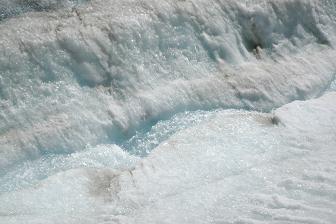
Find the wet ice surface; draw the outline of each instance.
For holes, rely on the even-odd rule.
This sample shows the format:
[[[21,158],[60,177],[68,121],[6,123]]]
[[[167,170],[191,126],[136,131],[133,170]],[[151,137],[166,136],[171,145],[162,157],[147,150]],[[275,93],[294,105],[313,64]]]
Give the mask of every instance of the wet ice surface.
[[[317,1],[235,1],[231,0],[209,1],[200,0],[180,1],[144,0],[93,0],[88,4],[74,6],[75,1],[35,1],[38,7],[45,5],[43,10],[32,8],[24,9],[0,22],[0,223],[58,223],[257,223],[335,223],[336,190],[335,163],[336,133],[335,114],[336,28],[335,3],[329,0]],[[25,6],[27,2],[3,1],[0,11]]]
[[[38,223],[42,220],[55,224],[60,218],[66,223],[102,223],[106,222],[133,223],[164,223],[271,223],[333,223],[336,217],[334,211],[336,207],[335,147],[336,143],[335,112],[336,93],[332,92],[319,99],[305,102],[295,102],[278,109],[271,114],[230,110],[207,112],[207,118],[197,124],[177,132],[159,145],[148,157],[137,161],[121,153],[118,160],[131,165],[124,171],[109,169],[106,163],[103,169],[76,169],[52,175],[36,186],[21,191],[2,194],[0,207],[1,221],[7,223]],[[115,146],[110,146],[112,150],[102,158],[96,157],[101,164],[115,154]],[[87,158],[74,155],[72,163],[83,163]]]
[[[162,120],[150,127],[150,130],[143,129],[136,132],[136,134],[122,144],[122,147],[131,153],[141,156],[146,156],[156,147],[162,142],[168,138],[175,133],[179,131],[198,124],[204,120],[209,118],[215,113],[211,113],[203,111],[190,112],[179,113],[175,115],[171,118],[167,120]]]
[[[112,0],[106,1],[96,0],[72,10],[60,10],[37,13],[30,13],[0,23],[0,73],[0,143],[2,147],[0,154],[0,168],[6,172],[10,167],[27,160],[34,160],[49,154],[73,153],[85,149],[86,145],[113,144],[124,145],[132,151],[147,151],[158,143],[136,149],[137,136],[161,120],[165,120],[185,111],[224,109],[241,109],[261,111],[269,111],[297,99],[303,100],[321,96],[334,80],[336,67],[334,46],[335,40],[335,15],[332,10],[332,1],[289,1],[264,4],[260,1],[246,5],[245,1],[222,0],[214,2],[201,0],[185,1],[130,0],[120,1]],[[124,143],[131,138],[134,142]]]
[[[130,155],[115,145],[99,145],[101,146],[91,147],[89,146],[80,153],[53,155],[44,156],[38,160],[28,161],[11,168],[11,171],[1,175],[0,182],[0,193],[13,191],[33,186],[39,183],[40,181],[45,179],[60,172],[64,172],[68,170],[82,168],[106,168],[122,170],[132,168],[138,159],[139,158]]]
[[[127,188],[126,192],[134,192],[128,188],[136,188],[134,194],[142,198],[136,202],[140,204],[139,209],[131,219],[135,223],[155,223],[163,219],[167,223],[280,223],[333,223],[336,217],[334,212],[336,199],[334,193],[336,185],[335,173],[335,146],[336,142],[335,133],[335,92],[318,100],[304,103],[298,102],[282,107],[271,114],[250,113],[238,111],[227,111],[217,112],[214,117],[196,126],[178,133],[162,144],[141,164],[133,172],[134,186]]]
[[[57,155],[52,154],[43,156],[39,159],[22,163],[12,167],[10,171],[1,173],[0,184],[0,192],[7,192],[33,186],[43,180],[57,173],[72,169],[83,168],[107,168],[121,170],[132,168],[140,158],[147,155],[157,146],[163,141],[168,139],[170,136],[179,131],[200,123],[202,121],[214,115],[215,112],[196,111],[194,112],[186,112],[178,114],[167,120],[163,120],[154,125],[148,130],[140,130],[131,138],[121,143],[121,148],[115,145],[110,145],[88,146],[80,152],[70,154],[64,153]]]
[[[330,91],[336,91],[336,80],[334,80],[331,84],[329,90]]]
[[[34,11],[49,11],[58,9],[63,8],[69,8],[77,6],[82,3],[87,2],[87,0],[0,0],[0,21],[6,19],[17,16],[24,13]]]

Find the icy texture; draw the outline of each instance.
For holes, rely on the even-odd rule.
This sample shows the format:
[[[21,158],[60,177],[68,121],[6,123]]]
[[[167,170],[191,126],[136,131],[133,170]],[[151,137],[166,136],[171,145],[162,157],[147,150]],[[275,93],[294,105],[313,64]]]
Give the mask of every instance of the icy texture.
[[[122,147],[126,149],[128,152],[142,156],[148,155],[148,153],[162,142],[168,139],[170,136],[179,131],[200,123],[202,121],[209,118],[212,114],[205,111],[198,111],[196,112],[186,112],[177,114],[168,120],[163,120],[154,125],[148,130],[146,129],[138,130],[135,135],[126,141],[122,143]]]
[[[0,66],[0,224],[135,223],[233,223],[268,223],[281,224],[285,223],[334,224],[336,219],[336,154],[336,95],[335,91],[336,57],[336,3],[332,0],[271,0],[267,1],[221,0],[93,0],[86,4],[77,5],[78,1],[0,1]]]
[[[330,91],[336,91],[336,78],[331,84],[329,90]]]
[[[5,19],[19,15],[25,12],[34,11],[45,11],[54,10],[62,8],[70,8],[75,6],[83,2],[87,2],[87,0],[0,0],[0,21],[4,19]]]
[[[336,196],[335,157],[336,133],[335,123],[336,117],[336,92],[332,92],[318,99],[305,102],[297,101],[282,107],[269,114],[254,112],[246,112],[233,110],[209,112],[208,118],[199,124],[178,132],[162,143],[146,158],[138,162],[135,168],[124,171],[114,171],[106,169],[82,169],[63,172],[50,177],[35,187],[12,193],[5,193],[0,196],[0,223],[60,223],[95,223],[246,223],[335,223]]]
[[[298,0],[245,2],[229,0],[213,1],[198,0],[186,1],[138,0],[95,0],[73,10],[32,13],[23,17],[9,19],[0,24],[0,168],[6,170],[12,165],[30,159],[37,159],[46,154],[70,153],[84,149],[87,144],[121,144],[133,136],[137,130],[147,130],[159,120],[166,119],[179,112],[220,108],[231,108],[267,111],[297,99],[307,99],[321,95],[328,88],[335,77],[336,64],[335,57],[335,13],[333,1],[308,1]]]
[[[100,145],[95,147],[89,147],[81,152],[75,153],[68,155],[48,155],[34,161],[27,161],[14,167],[12,167],[10,171],[5,173],[0,173],[1,176],[0,181],[0,193],[13,191],[33,186],[39,183],[40,181],[58,173],[73,169],[84,168],[106,168],[120,170],[124,170],[133,168],[134,164],[138,161],[138,157],[131,156],[117,146],[113,145]]]

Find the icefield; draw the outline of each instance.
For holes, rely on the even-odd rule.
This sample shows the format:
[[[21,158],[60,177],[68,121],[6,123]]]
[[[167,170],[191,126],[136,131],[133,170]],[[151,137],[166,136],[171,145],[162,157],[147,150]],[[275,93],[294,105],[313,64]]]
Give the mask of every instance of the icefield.
[[[0,0],[0,224],[92,224],[109,223],[240,224],[293,224],[336,224],[336,0],[55,0]]]

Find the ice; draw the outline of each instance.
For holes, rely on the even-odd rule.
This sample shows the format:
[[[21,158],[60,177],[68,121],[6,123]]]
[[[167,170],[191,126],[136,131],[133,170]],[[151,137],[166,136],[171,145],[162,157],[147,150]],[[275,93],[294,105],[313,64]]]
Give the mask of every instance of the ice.
[[[336,78],[331,84],[328,90],[331,91],[336,91]]]
[[[138,130],[145,129],[163,119],[168,119],[179,112],[223,108],[268,111],[297,99],[310,99],[321,95],[333,81],[336,67],[334,46],[335,40],[335,15],[332,10],[333,4],[329,1],[280,1],[257,2],[253,5],[243,1],[224,0],[215,2],[202,0],[165,2],[153,0],[133,1],[95,0],[71,10],[58,10],[49,12],[31,13],[4,21],[0,25],[0,126],[1,134],[0,167],[4,169],[26,160],[37,159],[45,154],[70,153],[82,150],[88,144],[119,144],[135,135]]]
[[[34,186],[43,180],[58,173],[73,169],[86,168],[98,168],[102,169],[105,168],[117,170],[123,170],[132,169],[139,159],[138,157],[132,156],[117,146],[115,145],[99,145],[95,147],[88,146],[80,152],[69,154],[51,155],[47,155],[33,161],[27,161],[14,167],[11,167],[10,171],[5,173],[1,173],[0,184],[0,193],[9,192]]]
[[[185,129],[194,125],[196,125],[212,116],[214,114],[207,111],[196,111],[192,112],[188,112],[178,113],[171,118],[167,120],[162,120],[152,126],[143,129],[137,130],[136,134],[127,140],[122,143],[122,147],[133,154],[144,156],[148,155],[151,151],[161,143],[177,132]]]
[[[81,223],[233,223],[313,223],[335,223],[336,197],[335,154],[336,138],[335,107],[336,41],[336,3],[331,0],[254,0],[173,0],[169,1],[157,0],[25,1],[0,1],[0,224]]]
[[[297,101],[279,108],[272,113],[265,113],[225,110],[209,112],[206,120],[175,133],[160,145],[147,157],[137,162],[135,167],[123,171],[104,169],[80,169],[58,173],[48,178],[36,187],[12,193],[5,193],[0,196],[0,221],[7,223],[39,223],[39,219],[51,223],[56,223],[60,219],[65,223],[102,223],[106,222],[133,223],[256,223],[264,222],[271,223],[332,223],[335,219],[336,200],[335,195],[336,186],[335,171],[335,115],[336,91],[317,99],[304,102]]]
[[[134,185],[127,186],[125,192],[120,193],[128,199],[133,199],[138,206],[137,211],[126,214],[126,223],[155,223],[159,222],[168,223],[257,223],[263,222],[270,223],[333,223],[335,219],[335,177],[333,173],[335,169],[335,147],[336,143],[335,108],[336,93],[334,92],[319,99],[306,102],[294,102],[278,109],[272,114],[251,113],[235,111],[224,111],[216,113],[216,117],[196,126],[178,133],[157,147],[154,152],[137,167],[128,178],[133,179]],[[129,207],[127,203],[121,205]]]
[[[1,0],[0,3],[0,21],[6,19],[16,16],[17,16],[23,13],[31,11],[47,11],[54,10],[62,8],[69,8],[74,7],[79,4],[85,2],[87,2],[87,0]]]

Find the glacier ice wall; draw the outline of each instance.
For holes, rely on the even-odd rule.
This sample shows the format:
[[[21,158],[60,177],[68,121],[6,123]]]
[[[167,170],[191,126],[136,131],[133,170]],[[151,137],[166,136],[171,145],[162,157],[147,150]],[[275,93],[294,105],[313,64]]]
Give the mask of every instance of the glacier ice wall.
[[[82,150],[87,145],[119,143],[133,136],[137,130],[149,127],[161,119],[166,119],[179,112],[202,109],[230,108],[267,111],[297,99],[307,99],[321,95],[331,84],[335,77],[335,17],[333,1],[307,1],[297,0],[248,2],[227,0],[213,1],[194,0],[190,1],[127,0],[123,1],[104,1],[96,0],[72,10],[58,10],[49,12],[27,13],[0,23],[0,166],[2,170],[22,160],[38,158],[42,155],[53,153],[66,153]]]

